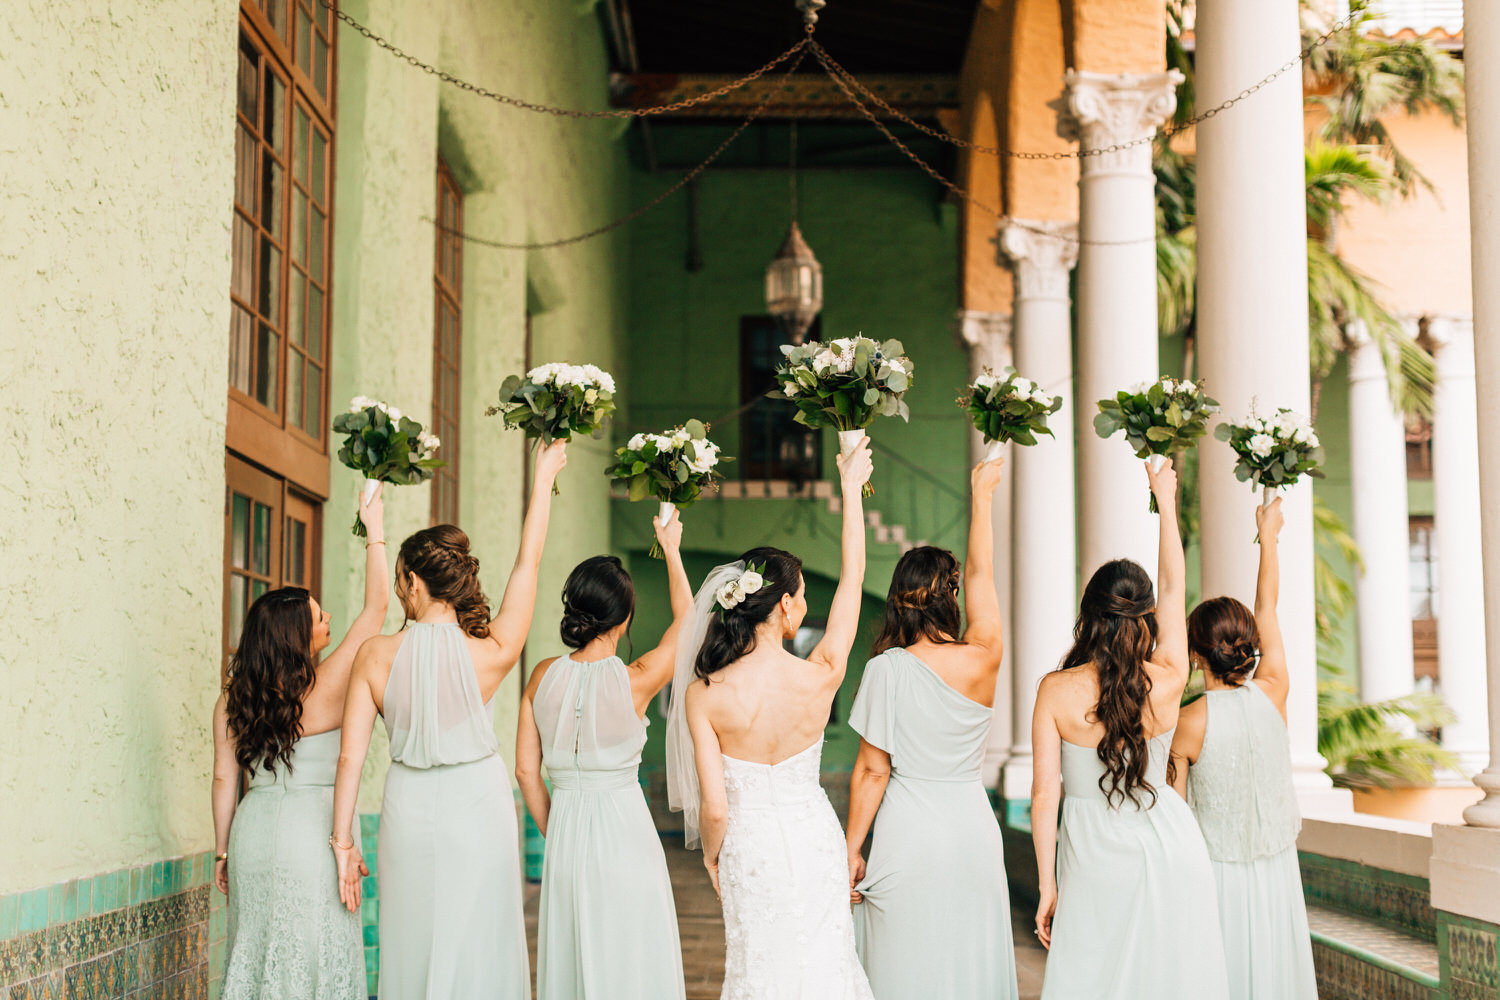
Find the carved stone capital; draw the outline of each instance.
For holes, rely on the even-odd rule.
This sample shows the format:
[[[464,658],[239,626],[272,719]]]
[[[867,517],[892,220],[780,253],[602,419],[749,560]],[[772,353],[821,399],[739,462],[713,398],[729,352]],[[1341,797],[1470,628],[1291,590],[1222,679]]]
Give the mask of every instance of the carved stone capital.
[[[986,368],[1000,372],[1010,363],[1011,347],[1012,318],[1009,313],[993,312],[977,310],[959,310],[956,315],[956,327],[961,340],[969,350],[971,372],[976,375]]]
[[[1084,175],[1106,172],[1128,172],[1151,173],[1151,145],[1149,141],[1158,127],[1172,115],[1177,105],[1176,88],[1185,78],[1177,70],[1148,74],[1106,74],[1070,70],[1065,75],[1067,98],[1065,111],[1060,112],[1059,130],[1064,137],[1078,141],[1084,150],[1109,150],[1082,157],[1081,168]],[[1114,146],[1134,142],[1138,144],[1126,148],[1110,150]]]
[[[1038,300],[1069,301],[1069,272],[1077,263],[1079,246],[1077,224],[1072,222],[1007,219],[1000,222],[998,243],[1001,254],[1013,269],[1016,277],[1017,300]]]

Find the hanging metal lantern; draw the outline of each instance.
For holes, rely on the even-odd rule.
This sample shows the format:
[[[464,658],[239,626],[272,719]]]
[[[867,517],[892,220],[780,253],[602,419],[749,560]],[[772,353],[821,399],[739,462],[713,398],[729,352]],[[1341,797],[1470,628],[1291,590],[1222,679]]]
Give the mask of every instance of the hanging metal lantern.
[[[766,269],[766,299],[768,310],[786,330],[794,344],[801,344],[809,327],[823,306],[822,267],[803,237],[797,224],[793,220],[781,249]]]

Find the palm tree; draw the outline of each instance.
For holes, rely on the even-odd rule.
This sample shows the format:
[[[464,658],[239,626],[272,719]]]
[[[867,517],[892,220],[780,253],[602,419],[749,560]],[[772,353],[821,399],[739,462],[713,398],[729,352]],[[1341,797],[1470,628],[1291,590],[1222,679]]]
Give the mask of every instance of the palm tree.
[[[1459,770],[1458,757],[1421,734],[1451,723],[1455,716],[1437,695],[1422,691],[1375,703],[1362,703],[1353,688],[1339,681],[1325,680],[1318,684],[1319,751],[1335,784],[1345,787],[1387,787],[1397,784],[1431,785],[1438,770]]]

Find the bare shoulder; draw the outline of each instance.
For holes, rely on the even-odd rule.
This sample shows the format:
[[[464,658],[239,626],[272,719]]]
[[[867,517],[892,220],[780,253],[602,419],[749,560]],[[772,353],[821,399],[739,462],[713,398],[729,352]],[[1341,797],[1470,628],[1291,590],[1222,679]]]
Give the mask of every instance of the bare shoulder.
[[[391,664],[404,636],[404,631],[393,634],[373,636],[362,643],[356,653],[355,667],[368,667],[387,668]]]
[[[1180,708],[1178,719],[1178,730],[1180,734],[1185,730],[1201,733],[1206,725],[1207,717],[1207,697],[1199,697],[1190,703]]]
[[[694,679],[687,687],[684,697],[684,703],[688,712],[705,711],[715,702],[716,687],[721,686],[713,684],[709,679]]]

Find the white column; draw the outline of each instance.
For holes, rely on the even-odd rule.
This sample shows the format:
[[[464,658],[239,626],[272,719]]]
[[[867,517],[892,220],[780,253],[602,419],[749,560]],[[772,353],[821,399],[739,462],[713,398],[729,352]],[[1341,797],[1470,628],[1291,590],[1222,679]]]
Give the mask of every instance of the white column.
[[[1263,413],[1284,406],[1305,414],[1310,407],[1302,89],[1301,74],[1289,71],[1225,113],[1198,125],[1198,366],[1208,393],[1221,402],[1226,419],[1243,419],[1254,401]],[[1312,486],[1308,482],[1289,490],[1284,500],[1286,523],[1281,536],[1280,614],[1291,670],[1288,721],[1295,778],[1304,809],[1350,808],[1350,793],[1333,791],[1317,748],[1316,639],[1313,575]],[[1212,107],[1235,95],[1300,46],[1297,0],[1198,0],[1196,27],[1198,108]],[[1251,604],[1259,562],[1252,516],[1258,493],[1233,477],[1234,454],[1221,443],[1206,439],[1200,449],[1202,595],[1231,595]]]
[[[1013,657],[1009,639],[1012,625],[1010,581],[1012,504],[1011,480],[1013,473],[1010,464],[1012,450],[1007,450],[1005,479],[994,500],[992,523],[994,540],[995,584],[999,601],[1006,646],[997,680],[991,728],[983,768],[983,781],[987,787],[997,787],[1011,742],[1011,680]],[[971,380],[985,370],[1002,371],[1012,363],[1011,316],[1005,313],[960,309],[958,320],[960,336],[969,349]],[[970,462],[976,465],[981,459],[985,449],[982,435],[975,431],[970,434]]]
[[[1493,166],[1500,154],[1500,6],[1490,2],[1465,2],[1466,61],[1466,99],[1470,114],[1467,124],[1470,197],[1472,293],[1473,300],[1476,407],[1486,634],[1500,635],[1500,178]],[[1500,645],[1499,641],[1486,649],[1490,764],[1474,781],[1487,796],[1464,812],[1466,822],[1474,826],[1500,828]]]
[[[1353,535],[1360,549],[1365,569],[1356,582],[1359,675],[1361,699],[1370,703],[1409,694],[1414,688],[1410,598],[1409,523],[1406,489],[1405,431],[1403,419],[1392,403],[1386,369],[1378,346],[1357,322],[1349,330],[1349,432]]]
[[[1069,648],[1077,598],[1075,550],[1073,397],[1069,273],[1078,257],[1077,227],[1071,223],[1013,220],[1002,224],[1000,247],[1015,272],[1014,364],[1019,373],[1065,399],[1065,406],[1048,419],[1053,438],[1042,437],[1034,447],[1013,447],[1012,627],[1009,644],[1013,667],[1013,744],[1004,770],[1002,789],[1007,799],[1029,799],[1032,779],[1031,723],[1037,688],[1043,675],[1055,667]]]
[[[1473,332],[1470,318],[1436,318],[1430,319],[1427,331],[1437,365],[1433,421],[1432,454],[1438,577],[1438,651],[1440,692],[1458,719],[1443,728],[1443,746],[1458,755],[1465,773],[1477,773],[1487,762],[1488,719],[1485,710],[1486,636],[1484,626],[1482,554],[1476,542],[1481,536]]]
[[[1078,259],[1077,354],[1074,411],[1076,417],[1079,513],[1079,570],[1084,580],[1107,560],[1126,556],[1141,563],[1155,576],[1157,521],[1148,510],[1149,493],[1143,468],[1122,439],[1101,440],[1092,429],[1099,401],[1134,383],[1159,376],[1155,254],[1156,210],[1151,142],[1145,141],[1120,150],[1084,157],[1081,162],[1079,227],[1083,242]],[[1069,71],[1065,76],[1068,106],[1061,127],[1085,149],[1101,149],[1150,137],[1176,106],[1175,88],[1182,78],[1176,71],[1139,75]]]

